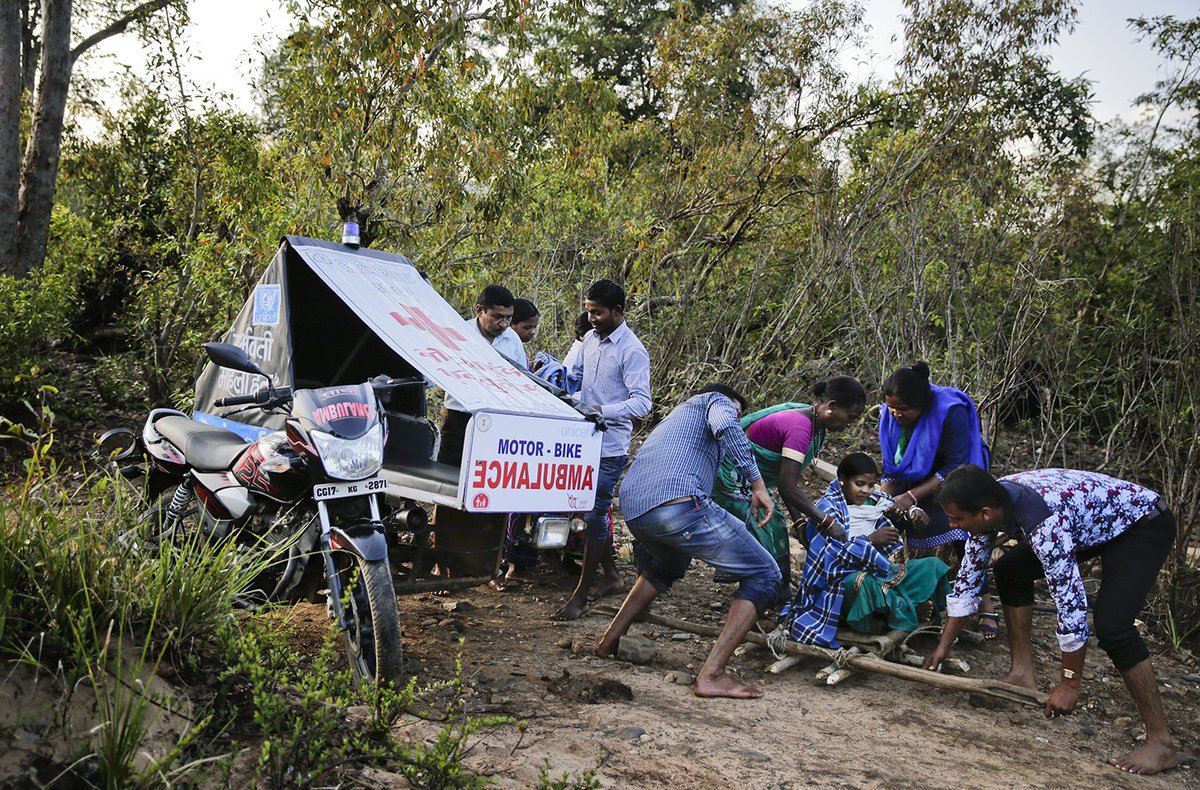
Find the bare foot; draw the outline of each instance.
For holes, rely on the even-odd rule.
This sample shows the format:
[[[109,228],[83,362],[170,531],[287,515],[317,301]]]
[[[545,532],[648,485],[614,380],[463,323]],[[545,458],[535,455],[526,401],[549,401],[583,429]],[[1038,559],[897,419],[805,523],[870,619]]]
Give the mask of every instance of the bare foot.
[[[697,675],[692,688],[694,695],[701,697],[718,697],[746,699],[763,697],[763,689],[757,686],[743,683],[726,671],[714,676]]]
[[[561,621],[574,620],[580,618],[584,613],[586,609],[586,597],[577,598],[576,596],[572,596],[567,603],[551,616],[551,619]]]
[[[528,570],[511,565],[504,575],[504,581],[522,584],[534,584],[534,579],[530,577]]]
[[[596,656],[603,658],[611,657],[616,655],[620,640],[620,636],[610,636],[607,632],[597,643],[593,651]]]
[[[1108,760],[1109,764],[1130,773],[1146,775],[1155,774],[1175,767],[1179,764],[1178,755],[1172,743],[1147,740],[1140,748],[1121,756]]]
[[[1037,691],[1036,681],[1033,675],[1013,672],[1009,672],[1002,680],[1002,682],[1028,689],[1035,692]]]
[[[501,592],[505,592],[508,588],[498,579],[493,579],[489,581],[487,586],[494,591]]]
[[[616,593],[624,592],[626,588],[624,580],[619,577],[612,579],[605,577],[597,587],[588,597],[589,602],[594,602],[605,596]]]

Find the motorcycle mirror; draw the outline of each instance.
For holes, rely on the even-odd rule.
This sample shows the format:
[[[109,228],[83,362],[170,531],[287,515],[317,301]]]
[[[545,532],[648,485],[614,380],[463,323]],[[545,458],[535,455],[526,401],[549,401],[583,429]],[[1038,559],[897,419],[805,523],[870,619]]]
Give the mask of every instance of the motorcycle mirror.
[[[210,360],[220,366],[263,376],[270,382],[272,378],[249,358],[248,354],[240,347],[226,343],[211,342],[204,344],[204,348]]]
[[[93,449],[93,456],[99,460],[119,462],[124,461],[136,456],[138,452],[138,435],[126,428],[115,428],[107,431],[96,440],[96,445]]]

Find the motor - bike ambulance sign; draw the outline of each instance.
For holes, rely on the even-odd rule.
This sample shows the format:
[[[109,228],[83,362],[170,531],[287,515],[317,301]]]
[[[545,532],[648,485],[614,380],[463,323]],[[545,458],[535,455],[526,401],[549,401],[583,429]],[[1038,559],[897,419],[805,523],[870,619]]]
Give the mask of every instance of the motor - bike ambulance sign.
[[[506,414],[481,412],[474,415],[468,434],[460,485],[465,509],[474,512],[565,512],[590,510],[594,503],[602,436],[592,423]]]

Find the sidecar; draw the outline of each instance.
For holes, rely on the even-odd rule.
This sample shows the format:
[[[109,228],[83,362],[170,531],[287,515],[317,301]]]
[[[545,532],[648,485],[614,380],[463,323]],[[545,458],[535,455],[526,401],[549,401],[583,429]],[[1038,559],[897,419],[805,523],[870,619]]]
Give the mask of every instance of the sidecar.
[[[568,402],[494,350],[405,257],[298,236],[286,236],[223,340],[243,348],[277,386],[320,387],[357,384],[384,374],[392,380],[382,404],[388,431],[383,471],[389,512],[385,521],[392,544],[396,591],[403,593],[477,585],[495,578],[501,558],[508,513],[556,513],[589,511],[594,501],[601,440],[597,427]],[[196,383],[194,419],[237,432],[249,441],[283,427],[283,418],[255,409],[232,414],[213,405],[218,398],[248,394],[267,384],[263,377],[206,364]],[[437,463],[438,427],[427,412],[427,387],[442,388],[472,414],[459,464]],[[565,539],[566,519],[558,519],[537,530],[551,545]]]

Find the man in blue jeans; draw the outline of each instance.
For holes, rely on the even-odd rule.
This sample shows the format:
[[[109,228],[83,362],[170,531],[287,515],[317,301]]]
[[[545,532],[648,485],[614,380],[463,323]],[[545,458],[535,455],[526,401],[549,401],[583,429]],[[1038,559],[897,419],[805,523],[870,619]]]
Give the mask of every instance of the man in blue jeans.
[[[730,457],[751,484],[751,513],[760,516],[759,527],[772,516],[773,504],[738,419],[746,404],[742,395],[722,384],[709,386],[676,408],[647,438],[630,468],[622,489],[622,510],[631,533],[640,541],[639,565],[643,570],[594,652],[601,657],[613,655],[632,622],[656,597],[684,575],[693,558],[700,559],[739,582],[726,623],[694,681],[693,692],[700,697],[756,698],[763,695],[762,688],[741,682],[726,670],[729,658],[766,607],[773,601],[782,575],[773,557],[751,534],[747,525],[712,502],[711,493],[717,468],[723,457]]]
[[[624,320],[626,297],[623,287],[610,280],[599,280],[588,289],[584,303],[592,329],[583,338],[581,350],[568,373],[569,382],[578,382],[581,402],[597,410],[605,419],[608,428],[603,437],[594,508],[586,515],[587,533],[580,577],[573,595],[552,617],[559,620],[576,619],[582,615],[589,600],[623,589],[623,582],[615,566],[608,520],[608,511],[628,455],[633,419],[647,416],[652,406],[650,394],[650,363],[646,349]],[[593,593],[592,586],[599,568],[603,568],[605,578]]]

